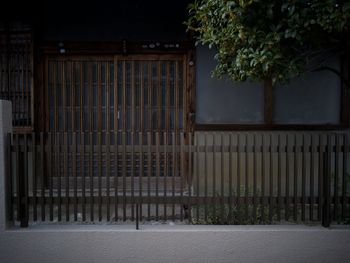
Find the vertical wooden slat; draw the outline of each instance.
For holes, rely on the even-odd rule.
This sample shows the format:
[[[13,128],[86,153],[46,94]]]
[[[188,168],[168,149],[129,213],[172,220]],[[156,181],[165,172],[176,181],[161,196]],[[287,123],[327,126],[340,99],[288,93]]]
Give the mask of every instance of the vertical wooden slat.
[[[131,132],[135,132],[136,130],[136,123],[135,116],[136,118],[135,111],[136,103],[135,98],[136,100],[135,92],[136,94],[135,81],[135,73],[134,75],[135,69],[135,62],[133,59],[131,62],[131,71],[130,75],[131,89]],[[133,209],[132,210],[133,212]]]
[[[70,73],[71,79],[70,86],[71,96],[70,94],[71,104],[70,102],[71,108],[71,131],[75,132],[76,130],[76,89],[75,70],[75,62],[71,62],[71,68]]]
[[[132,200],[131,207],[131,220],[133,221],[135,218],[134,212],[135,192],[134,194],[135,189],[134,185],[135,181],[135,153],[134,149],[135,143],[136,119],[135,107],[136,107],[136,101],[135,90],[136,92],[135,83],[135,62],[133,59],[131,62],[131,71],[130,75],[131,89],[131,131],[130,135],[131,139],[131,165],[130,169],[131,183],[131,196]]]
[[[107,129],[106,136],[106,189],[107,205],[106,203],[107,209],[107,221],[110,221],[110,170],[111,172],[110,165],[110,131],[111,130]],[[106,111],[109,112],[109,107],[107,107]],[[107,99],[109,100],[108,96]],[[107,122],[109,122],[108,120]]]
[[[174,104],[175,108],[174,115],[174,128],[177,133],[179,129],[179,88],[182,88],[182,85],[179,85],[179,62],[177,61],[175,61],[174,84]]]
[[[93,222],[94,220],[94,195],[93,170],[93,165],[94,153],[93,146],[94,148],[93,141],[93,134],[91,131],[91,127],[90,125],[89,140],[89,170],[90,188],[90,221]]]
[[[188,134],[187,132],[188,140],[188,156],[186,157],[188,161],[188,166],[186,167],[187,171],[186,170],[188,185],[188,208],[187,206],[188,212],[188,216],[189,222],[192,222],[191,207],[192,188],[192,172],[193,174],[192,165],[193,148],[192,145],[192,134],[190,131]]]
[[[139,217],[142,221],[143,209],[142,211],[143,203],[143,192],[142,194],[143,189],[143,185],[144,167],[144,152],[143,148],[144,140],[144,134],[142,130],[142,128],[140,133],[139,131],[139,188],[140,206],[140,212]],[[143,93],[143,91],[141,88],[141,93]],[[142,100],[141,100],[142,102],[144,101]]]
[[[147,150],[147,162],[148,160],[147,169],[147,190],[148,202],[147,206],[148,216],[148,220],[150,220],[151,216],[151,209],[150,198],[151,194],[150,187],[150,182],[152,174],[152,160],[151,141],[151,134],[149,131],[147,134],[147,141],[148,145]]]
[[[266,206],[265,189],[265,184],[266,170],[265,172],[266,166],[266,153],[265,140],[265,136],[263,133],[261,136],[262,144],[261,149],[262,147],[261,166],[261,195],[263,199],[262,201],[261,210],[261,221],[264,222],[265,222],[265,210]]]
[[[77,155],[76,142],[77,138],[76,129],[76,79],[75,72],[76,66],[75,62],[72,62],[71,65],[71,120],[72,124],[71,128],[72,132],[72,166],[73,184],[74,194],[73,192],[74,200],[73,210],[74,214],[74,221],[77,221],[78,213],[77,186]],[[82,127],[79,128],[82,129]]]
[[[269,137],[269,144],[270,142],[269,149],[269,162],[270,160],[269,169],[270,174],[269,181],[270,179],[269,186],[269,220],[271,224],[273,220],[274,206],[274,185],[273,158],[273,146],[272,134],[270,134]]]
[[[116,129],[114,132],[114,199],[115,221],[118,221],[118,198],[118,177],[119,173],[118,168],[119,153],[118,150],[118,132]],[[116,87],[115,85],[115,93],[117,92]]]
[[[100,130],[97,135],[98,135],[98,157],[98,215],[99,221],[102,221],[102,136]]]
[[[148,66],[148,103],[148,131],[151,131],[153,127],[152,126],[152,118],[153,106],[152,102],[153,90],[153,80],[152,75],[153,77],[152,70],[152,65],[150,61],[149,61],[147,66]],[[151,136],[150,139],[152,139]]]
[[[27,125],[31,125],[34,126],[35,121],[34,106],[35,101],[34,82],[35,80],[33,74],[34,76],[34,43],[33,39],[34,37],[32,33],[30,37],[31,38],[30,47],[30,57],[31,55],[30,62],[30,89],[31,105],[29,105],[29,109],[28,109],[30,113],[30,118],[31,122]]]
[[[32,40],[33,38],[33,34],[30,34],[30,40],[28,43],[29,48],[28,57],[28,71],[27,75],[28,79],[28,98],[29,96],[28,103],[28,109],[27,124],[28,126],[32,125],[33,127],[35,117],[34,110],[34,101],[35,103],[34,96],[34,79],[33,75],[34,61],[34,44]]]
[[[53,221],[54,214],[53,199],[53,182],[56,165],[56,149],[55,151],[56,142],[55,133],[53,133],[49,132],[48,136],[50,137],[48,138],[49,144],[48,154],[49,168],[49,176],[50,174],[49,182],[49,196],[50,200],[49,207],[49,213],[50,221]]]
[[[249,146],[248,137],[248,133],[246,133],[245,136],[245,149],[244,147],[245,155],[245,213],[244,211],[245,216],[245,220],[248,220],[249,216],[249,152],[248,154]]]
[[[216,216],[216,150],[217,152],[216,145],[216,134],[213,134],[213,171],[212,188],[212,193],[213,201],[212,205],[213,209],[213,215],[212,215],[215,220]]]
[[[311,140],[310,161],[310,204],[309,217],[310,221],[313,221],[314,219],[313,215],[314,215],[315,196],[314,195],[314,186],[315,180],[314,182],[315,170],[315,136],[313,135],[312,134],[310,138]]]
[[[118,90],[118,83],[119,79],[118,70],[118,58],[116,55],[114,58],[114,68],[113,66],[114,74],[113,85],[114,91],[113,95],[114,95],[114,127],[114,177],[114,209],[115,213],[114,220],[118,222],[118,146],[119,142],[118,141],[119,139],[118,134],[119,130],[118,125],[119,117]]]
[[[21,209],[23,213],[21,220],[21,227],[26,227],[28,226],[29,214],[29,195],[28,190],[29,192],[29,187],[28,180],[29,182],[28,173],[28,139],[29,135],[27,132],[24,136],[24,153],[23,151],[24,156],[23,161],[24,159],[23,165],[24,163],[24,170],[23,177],[24,175],[23,182],[23,201],[22,199],[23,210]]]
[[[60,134],[61,133],[57,132],[55,134],[55,157],[56,161],[55,166],[55,172],[57,183],[57,188],[58,194],[57,192],[58,202],[58,221],[61,221],[61,201],[62,203],[61,196],[61,175],[60,152]]]
[[[87,64],[88,70],[87,82],[88,88],[88,95],[89,93],[88,99],[89,97],[88,106],[88,114],[89,122],[88,120],[89,125],[89,129],[88,127],[90,134],[93,130],[93,98],[94,94],[93,87],[93,64],[92,62],[88,62]],[[92,142],[89,143],[92,145]]]
[[[145,129],[144,124],[144,113],[145,105],[144,91],[145,87],[144,82],[144,62],[142,61],[141,60],[139,65],[140,71],[139,77],[140,81],[140,118],[140,131],[143,132],[144,132]],[[142,204],[140,207],[142,211]],[[140,218],[142,218],[142,217],[140,214]]]
[[[110,73],[110,62],[108,61],[104,63],[105,67],[105,86],[106,90],[105,99],[105,103],[106,121],[106,132],[108,132],[108,134],[111,130],[110,119],[110,113],[111,109],[110,100],[111,102],[110,93],[111,84]],[[114,116],[115,121],[116,120],[116,116]]]
[[[68,161],[68,136],[67,132],[64,132],[64,146],[63,144],[64,150],[64,168],[65,188],[66,206],[66,221],[68,222],[70,219],[69,204],[69,180]]]
[[[105,121],[106,123],[106,187],[107,205],[106,203],[107,209],[107,221],[110,221],[110,135],[111,137],[110,130],[111,130],[110,123],[110,116],[111,106],[110,89],[111,84],[110,75],[110,61],[106,61],[105,64],[106,79],[105,80],[106,93],[105,102],[106,103],[105,107],[106,117]],[[116,116],[114,116],[115,121],[116,120]]]
[[[118,61],[116,55],[114,58],[114,63],[113,67],[114,73],[113,85],[114,91],[113,95],[114,95],[114,117],[114,131],[117,132],[118,132],[118,121],[119,117],[118,110],[118,82],[119,78],[118,71]],[[117,140],[115,143],[117,144]]]
[[[325,147],[323,143],[323,137],[321,133],[319,136],[319,160],[318,164],[319,164],[318,188],[318,220],[320,221],[322,218],[323,198],[323,183],[324,163],[324,157]]]
[[[96,85],[97,91],[97,130],[100,132],[102,132],[102,80],[101,73],[102,75],[101,63],[99,60],[97,63],[97,81]]]
[[[347,192],[348,178],[347,180],[348,153],[349,151],[348,136],[347,134],[343,134],[343,149],[342,172],[342,221],[344,221],[347,215],[346,213],[347,211],[347,198],[348,200]]]
[[[254,224],[256,222],[257,214],[257,206],[256,202],[257,194],[257,149],[257,144],[256,135],[254,132],[253,137],[253,176],[253,217],[252,215]]]
[[[281,149],[282,145],[281,138],[281,134],[278,134],[278,149],[277,156],[278,154],[277,172],[277,196],[278,200],[277,213],[277,221],[280,221],[281,219],[282,200],[282,195],[281,191],[282,187],[282,179],[281,181],[282,171],[281,157],[282,151]]]
[[[78,133],[74,132],[72,134],[72,173],[74,182],[73,185],[73,194],[74,200],[73,209],[74,217],[74,221],[77,221],[78,219],[78,198],[77,193],[78,195],[77,176],[77,150],[76,148],[77,134]]]
[[[331,166],[332,158],[331,160],[332,154],[332,150],[333,146],[332,141],[332,136],[331,134],[327,134],[327,147],[325,155],[324,170],[324,180],[323,184],[324,188],[324,202],[323,211],[322,222],[322,226],[327,227],[331,226],[330,225],[331,219],[331,172],[332,168]]]
[[[286,194],[285,213],[285,220],[288,221],[289,221],[290,200],[290,167],[291,169],[290,164],[291,159],[290,156],[290,137],[288,133],[286,136],[286,190],[285,188]]]
[[[58,89],[56,81],[56,72],[58,69],[58,63],[54,62],[51,62],[52,78],[52,85],[53,93],[52,91],[54,98],[53,97],[54,103],[54,132],[57,132],[58,130]],[[49,101],[50,98],[48,96],[47,100]],[[47,62],[50,63],[50,61]],[[49,94],[49,92],[46,93]]]
[[[122,157],[122,168],[123,192],[123,221],[126,221],[126,181],[127,171],[126,148],[126,133],[124,130],[122,133],[122,144],[123,148]],[[124,126],[125,128],[125,123]]]
[[[20,173],[20,168],[21,170],[20,163],[20,153],[19,134],[17,133],[14,134],[15,146],[15,151],[16,157],[15,155],[16,169],[16,190],[17,202],[16,206],[17,212],[17,221],[20,221],[20,213],[21,201],[20,180],[21,182]]]
[[[177,155],[176,148],[177,150],[176,140],[177,140],[175,131],[171,133],[172,139],[172,178],[172,197],[175,198],[175,179],[177,176],[177,167],[178,169],[177,160]],[[173,202],[172,207],[172,218],[174,222],[175,220],[175,205]],[[182,220],[182,216],[180,216],[181,218]]]
[[[159,219],[159,203],[158,199],[159,195],[159,185],[160,167],[160,154],[159,150],[160,146],[160,137],[159,132],[156,132],[156,172],[155,187],[156,205],[156,221],[160,220]]]
[[[224,159],[224,148],[223,150],[224,144],[224,135],[225,134],[221,133],[221,141],[220,139],[221,144],[220,157],[221,162],[220,173],[221,177],[220,179],[220,183],[221,195],[220,193],[221,198],[220,217],[221,222],[223,225],[224,221],[225,204],[224,199],[224,170],[225,166]]]
[[[31,134],[32,144],[32,174],[33,182],[32,180],[33,186],[32,185],[33,189],[33,221],[37,221],[37,178],[36,159],[36,153],[37,155],[36,146],[36,136],[34,132]]]
[[[297,134],[295,134],[294,137],[294,178],[293,187],[294,195],[293,199],[294,203],[293,208],[293,220],[296,221],[297,221],[298,217],[298,173],[299,175],[298,170],[299,165],[298,158],[298,150],[299,148],[297,144]]]
[[[45,186],[44,181],[45,183],[44,172],[44,165],[45,155],[44,136],[43,132],[40,132],[40,170],[41,190],[41,221],[45,221]],[[50,173],[50,170],[51,162],[50,158],[48,158],[48,172],[46,175],[47,177]],[[50,141],[49,141],[48,147],[51,148]],[[48,150],[48,155],[49,157],[49,152],[50,150]]]
[[[233,141],[232,139],[233,135],[231,132],[229,135],[229,153],[228,151],[229,157],[229,162],[228,166],[229,180],[229,200],[228,207],[229,205],[228,218],[228,223],[231,223],[232,221],[232,216],[233,198],[233,174],[232,167],[233,163],[232,152]]]
[[[25,87],[24,68],[24,57],[21,53],[23,52],[23,46],[21,47],[19,39],[20,38],[18,34],[16,36],[16,49],[17,61],[16,66],[18,81],[19,86],[18,87],[20,94],[19,113],[19,118],[23,118],[23,117],[25,113]],[[17,123],[22,124],[22,120]]]
[[[170,101],[170,93],[171,89],[170,84],[170,63],[168,60],[166,63],[166,77],[165,96],[165,105],[162,105],[163,110],[165,107],[165,129],[168,133],[170,129],[170,122],[171,118],[170,113],[170,106],[171,108]]]
[[[85,222],[86,220],[86,184],[85,179],[86,181],[85,174],[85,134],[82,128],[80,135],[80,175],[82,183],[82,221]]]
[[[135,217],[134,212],[135,204],[134,206],[135,200],[135,184],[134,186],[135,180],[135,148],[134,150],[135,144],[135,138],[134,129],[131,130],[130,135],[131,140],[130,141],[131,151],[130,156],[131,161],[130,164],[130,169],[131,187],[131,220],[134,221]]]
[[[184,161],[185,157],[186,156],[184,150],[184,135],[182,131],[179,133],[180,137],[180,142],[179,140],[180,146],[180,151],[179,155],[180,161],[180,175],[181,181],[180,188],[181,206],[181,211],[186,207],[186,205],[183,199],[183,192],[184,184],[183,179],[185,175],[185,164],[184,166],[185,160]],[[181,212],[181,217],[182,217],[182,213]]]
[[[206,132],[204,135],[204,144],[205,148],[204,157],[204,193],[205,197],[204,210],[204,220],[207,221],[208,217],[208,137],[207,139],[208,135]]]
[[[302,198],[301,215],[301,219],[304,223],[305,222],[306,206],[306,137],[305,139],[306,135],[304,133],[302,136]]]
[[[164,215],[164,219],[166,222],[167,218],[167,203],[166,205],[167,199],[167,190],[168,172],[168,157],[167,148],[168,144],[167,142],[168,138],[168,134],[169,133],[165,132],[163,134],[163,142],[164,156],[163,154],[164,160],[163,179],[163,187],[164,187],[163,191],[164,203],[163,211]]]
[[[162,122],[161,113],[162,107],[161,109],[162,95],[162,89],[161,72],[161,61],[158,61],[157,64],[157,102],[157,131],[160,132],[162,127]]]
[[[30,61],[30,43],[27,39],[25,42],[25,50],[24,54],[25,60],[25,69],[26,87],[26,106],[25,123],[26,121],[25,125],[28,126],[30,125],[30,115],[31,109],[30,104],[31,106],[30,95],[30,90],[31,86],[30,79],[31,79],[29,75],[30,69],[29,65]]]
[[[67,104],[66,84],[66,73],[65,75],[66,67],[66,63],[67,62],[63,61],[61,63],[61,81],[62,99],[62,111],[61,109],[62,115],[62,128],[65,133],[67,130],[67,123],[66,119],[67,111],[67,107],[66,102]]]
[[[338,212],[339,204],[339,190],[338,192],[339,186],[339,178],[338,180],[339,174],[339,157],[341,149],[340,148],[340,136],[339,134],[335,134],[335,158],[334,162],[335,166],[334,175],[334,210],[333,217],[334,215],[334,220],[337,221],[339,217],[339,210]]]
[[[79,81],[80,99],[80,131],[82,132],[81,135],[80,142],[81,146],[84,145],[84,133],[85,129],[84,120],[84,114],[85,106],[88,106],[86,105],[85,104],[84,97],[85,91],[84,86],[85,88],[84,73],[84,66],[83,62],[80,62],[79,65]]]
[[[122,143],[123,147],[122,156],[122,167],[123,187],[123,221],[126,221],[126,175],[127,171],[126,164],[127,166],[126,145],[126,134],[127,126],[126,128],[127,114],[127,110],[126,89],[126,62],[124,59],[122,62],[122,77],[121,75],[122,81]]]
[[[122,129],[124,133],[126,130],[126,125],[127,117],[126,119],[127,113],[127,109],[126,92],[126,62],[124,59],[122,62],[122,77],[121,75],[122,81],[122,91],[123,96],[122,101]]]

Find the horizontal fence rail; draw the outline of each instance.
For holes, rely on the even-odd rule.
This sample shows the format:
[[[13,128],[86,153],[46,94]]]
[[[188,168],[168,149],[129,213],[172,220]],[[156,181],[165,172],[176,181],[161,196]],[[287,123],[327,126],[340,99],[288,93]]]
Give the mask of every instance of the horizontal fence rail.
[[[107,222],[140,221],[165,220],[184,221],[196,224],[265,224],[290,222],[295,223],[314,223],[328,226],[332,223],[350,223],[349,174],[349,147],[347,134],[319,133],[238,133],[234,132],[216,133],[200,133],[151,132],[129,133],[122,132],[110,133],[60,132],[54,133],[9,134],[8,146],[9,177],[8,184],[10,219],[20,223],[24,227],[33,222],[93,222],[100,221]]]

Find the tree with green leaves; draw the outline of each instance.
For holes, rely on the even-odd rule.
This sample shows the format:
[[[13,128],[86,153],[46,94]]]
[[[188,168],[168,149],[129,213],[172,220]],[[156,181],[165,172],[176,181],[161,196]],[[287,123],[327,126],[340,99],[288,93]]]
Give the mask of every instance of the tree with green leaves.
[[[227,75],[235,81],[243,81],[247,80],[260,81],[268,79],[274,83],[287,81],[303,72],[313,70],[329,69],[338,74],[336,70],[328,68],[322,63],[335,54],[349,57],[350,39],[349,35],[350,25],[350,1],[331,0],[235,0],[197,0],[189,6],[189,18],[185,23],[199,43],[216,49],[216,55],[217,65],[213,73],[217,77]]]

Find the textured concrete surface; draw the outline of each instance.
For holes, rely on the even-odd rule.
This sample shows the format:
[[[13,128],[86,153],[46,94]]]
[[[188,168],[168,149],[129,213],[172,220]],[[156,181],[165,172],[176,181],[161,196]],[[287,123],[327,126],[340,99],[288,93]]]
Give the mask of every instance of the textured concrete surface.
[[[5,143],[7,134],[12,131],[12,105],[10,101],[0,100],[0,232],[4,230],[8,226],[6,222],[6,202],[5,195],[6,197],[5,188],[5,177],[6,161],[5,157],[6,151],[6,147]]]
[[[21,229],[13,228],[4,232],[0,233],[0,257],[2,263],[41,262],[59,263],[57,262],[83,262],[153,262],[282,262],[349,262],[350,254],[350,228],[341,227],[326,229],[321,227],[299,226],[203,226],[169,225],[143,225],[139,231],[135,230],[133,225],[117,225],[113,226],[91,225],[66,225],[56,226],[48,225],[31,227],[27,229]]]

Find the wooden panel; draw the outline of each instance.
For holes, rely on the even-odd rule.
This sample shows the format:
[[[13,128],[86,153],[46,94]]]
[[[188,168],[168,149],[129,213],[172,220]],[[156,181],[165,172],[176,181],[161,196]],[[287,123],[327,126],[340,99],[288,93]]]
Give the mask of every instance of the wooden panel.
[[[13,125],[16,127],[28,127],[27,131],[29,131],[33,123],[33,95],[33,39],[31,31],[17,31],[7,28],[7,30],[0,32],[0,99],[4,99],[12,101],[13,119]]]

